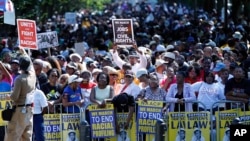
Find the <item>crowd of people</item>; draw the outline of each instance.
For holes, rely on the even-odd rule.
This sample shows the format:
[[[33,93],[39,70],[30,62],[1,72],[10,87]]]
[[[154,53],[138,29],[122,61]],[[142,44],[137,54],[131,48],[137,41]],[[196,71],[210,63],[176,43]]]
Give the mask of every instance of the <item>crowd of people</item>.
[[[218,12],[209,13],[201,9],[194,10],[180,4],[161,4],[154,6],[142,2],[133,6],[125,2],[123,3],[115,3],[107,6],[103,12],[96,12],[84,11],[78,19],[82,24],[70,25],[57,24],[53,25],[40,26],[37,32],[57,31],[60,44],[58,47],[50,48],[50,53],[43,49],[39,50],[31,51],[30,58],[32,60],[31,64],[34,69],[36,77],[34,81],[37,90],[45,95],[48,103],[43,105],[44,111],[39,111],[36,115],[42,115],[43,112],[48,113],[75,113],[79,112],[79,107],[83,107],[91,103],[98,104],[99,107],[105,108],[106,101],[122,93],[126,93],[133,96],[134,100],[149,100],[162,101],[170,104],[165,109],[170,112],[175,111],[192,111],[197,110],[204,111],[218,108],[211,105],[221,100],[235,100],[244,103],[246,111],[248,107],[250,92],[250,81],[246,78],[250,77],[250,59],[248,56],[249,47],[248,42],[250,37],[249,30],[249,20],[242,16],[236,21],[229,20],[228,25],[224,24],[222,15]],[[24,87],[18,88],[22,75],[19,70],[27,71],[27,68],[24,70],[19,58],[19,52],[11,40],[2,41],[0,71],[0,92],[8,92],[13,90],[17,93],[21,91],[21,93],[28,92]],[[116,18],[123,19],[132,19],[135,37],[133,46],[122,47],[112,42],[113,36],[111,20]],[[86,51],[83,55],[75,51],[73,44],[77,42],[82,42],[82,48]],[[16,102],[17,98],[13,94],[9,97],[18,105],[25,104]],[[203,103],[195,106],[191,103],[189,103],[197,100]],[[37,134],[36,141],[40,139],[44,139],[42,134]],[[230,106],[221,104],[223,105],[217,105],[224,109]],[[25,136],[20,135],[12,137],[20,138]],[[39,129],[35,128],[34,132],[39,131]],[[63,108],[57,105],[62,104]]]

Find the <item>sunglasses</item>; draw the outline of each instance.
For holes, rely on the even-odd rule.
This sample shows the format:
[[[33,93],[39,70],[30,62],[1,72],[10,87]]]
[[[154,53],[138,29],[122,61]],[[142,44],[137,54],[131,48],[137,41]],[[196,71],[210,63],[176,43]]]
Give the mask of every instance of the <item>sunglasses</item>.
[[[110,74],[110,76],[119,76],[116,74]]]

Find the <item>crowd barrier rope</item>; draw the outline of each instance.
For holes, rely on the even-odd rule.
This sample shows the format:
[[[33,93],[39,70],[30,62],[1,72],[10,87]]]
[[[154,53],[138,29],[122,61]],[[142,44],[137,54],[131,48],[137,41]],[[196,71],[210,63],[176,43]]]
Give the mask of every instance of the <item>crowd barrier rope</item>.
[[[62,110],[66,108],[61,104],[54,105],[54,112],[44,114],[45,140],[64,141],[68,141],[70,137],[68,136],[75,136],[76,140],[81,141],[155,141],[155,125],[158,119],[163,119],[167,126],[167,130],[165,132],[165,141],[180,141],[183,139],[193,141],[195,136],[199,136],[206,141],[223,141],[227,139],[229,134],[230,129],[229,127],[234,119],[237,117],[241,120],[243,124],[250,124],[250,111],[246,111],[245,107],[245,103],[237,101],[222,100],[212,104],[212,107],[206,107],[204,103],[198,101],[186,102],[184,104],[189,103],[196,104],[196,106],[202,105],[203,108],[208,110],[203,111],[196,107],[197,111],[187,112],[180,111],[180,104],[178,104],[178,111],[169,111],[169,105],[173,104],[175,103],[168,103],[160,101],[137,101],[133,117],[129,124],[128,129],[124,128],[125,121],[129,113],[125,112],[117,113],[115,108],[112,103],[107,103],[106,108],[100,108],[95,104],[91,104],[81,107],[77,110],[74,109],[72,113]],[[11,101],[5,100],[5,96],[11,92],[0,93],[0,111],[9,107],[11,107]],[[6,126],[7,122],[0,117],[0,126]],[[117,133],[117,127],[121,130]],[[59,107],[59,112],[55,108]],[[81,112],[74,112],[79,111]]]

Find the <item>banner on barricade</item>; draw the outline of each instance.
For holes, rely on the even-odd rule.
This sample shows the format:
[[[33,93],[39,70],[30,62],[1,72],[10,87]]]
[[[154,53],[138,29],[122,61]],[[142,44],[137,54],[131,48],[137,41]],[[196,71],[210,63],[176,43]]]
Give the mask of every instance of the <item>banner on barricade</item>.
[[[114,137],[115,135],[115,126],[114,109],[113,104],[107,104],[105,108],[99,108],[98,105],[90,105],[88,106],[89,112],[90,121],[91,129],[92,133],[91,131],[92,138],[101,138]]]
[[[198,140],[203,141],[210,141],[210,112],[189,112],[191,113],[186,113],[187,124],[186,125],[186,135],[187,140],[194,141]]]
[[[114,43],[116,43],[118,45],[133,45],[134,38],[133,27],[133,23],[132,19],[113,19],[112,22],[113,29]]]
[[[72,114],[61,114],[61,130],[62,136],[61,134],[62,139],[60,139],[64,141],[67,140],[65,141],[75,140],[79,140],[80,134],[79,136],[80,120],[80,114],[78,113],[74,113]]]
[[[235,118],[240,116],[241,111],[240,107],[239,109],[234,109],[230,110],[220,111],[215,112],[216,121],[216,125],[217,139],[219,141],[223,141],[230,138],[230,127],[231,123]]]
[[[52,32],[39,33],[37,34],[38,46],[39,49],[54,47],[58,46],[59,45],[58,40],[57,32],[56,31],[52,31]]]
[[[244,123],[244,125],[250,125],[250,111],[244,111],[246,112],[243,111],[241,112],[240,113],[240,117],[239,115],[240,121]]]
[[[169,112],[168,125],[169,125],[168,129],[169,139],[167,140],[172,141],[186,140],[186,126],[187,122],[186,113],[184,112]]]
[[[0,113],[5,109],[8,107],[12,107],[12,102],[8,100],[4,100],[6,99],[6,95],[9,95],[11,93],[9,92],[0,92]],[[4,126],[7,125],[8,122],[3,120],[2,117],[1,113],[0,115],[0,126]]]
[[[136,117],[134,113],[132,120],[131,118],[131,121],[127,130],[124,129],[124,125],[128,116],[128,113],[117,113],[116,116],[117,124],[118,124],[120,129],[120,133],[116,135],[117,136],[104,140],[107,141],[137,141],[136,126]]]
[[[34,49],[38,50],[37,39],[37,35],[36,22],[33,20],[21,19],[17,19],[18,35],[19,46],[23,48]]]
[[[60,114],[45,114],[43,115],[44,119],[44,120],[45,138],[46,141],[57,141],[61,140],[60,123]]]
[[[147,134],[146,138],[150,138],[150,139],[154,140],[155,128],[155,126],[157,119],[161,119],[162,118],[162,114],[163,102],[161,101],[148,101],[146,102],[142,101],[138,101],[137,121],[137,131],[139,134],[143,133]],[[152,135],[149,135],[150,134]]]
[[[191,141],[200,140],[202,141],[208,140],[210,140],[210,113],[208,112],[170,112],[169,115],[169,127],[168,131],[169,137],[169,141],[189,140]]]

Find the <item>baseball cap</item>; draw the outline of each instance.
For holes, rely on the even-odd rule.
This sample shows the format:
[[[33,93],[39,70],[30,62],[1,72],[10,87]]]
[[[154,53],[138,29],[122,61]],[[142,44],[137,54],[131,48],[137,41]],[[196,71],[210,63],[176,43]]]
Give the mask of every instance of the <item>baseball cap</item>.
[[[148,74],[148,71],[144,68],[139,69],[136,73],[136,77],[138,78],[145,74]]]
[[[175,54],[171,52],[168,52],[164,53],[163,57],[172,58],[170,59],[175,59]]]
[[[215,72],[217,72],[226,67],[226,65],[225,64],[221,62],[217,62],[215,68],[212,70]]]
[[[19,60],[15,59],[13,59],[10,64],[18,64],[19,66]]]
[[[129,76],[134,77],[134,73],[130,70],[128,70],[125,72],[125,76]]]
[[[161,59],[157,59],[155,65],[156,69],[157,68],[166,63],[165,61]]]
[[[84,80],[76,75],[71,75],[68,80],[68,84],[70,84],[74,82],[82,82]]]

